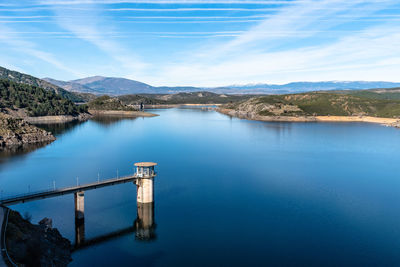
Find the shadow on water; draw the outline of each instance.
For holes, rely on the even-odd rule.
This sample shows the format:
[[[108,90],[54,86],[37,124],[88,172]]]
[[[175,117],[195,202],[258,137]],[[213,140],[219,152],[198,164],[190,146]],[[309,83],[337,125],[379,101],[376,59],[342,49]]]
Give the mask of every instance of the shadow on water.
[[[51,143],[52,142],[40,142],[42,143],[26,144],[18,146],[12,146],[5,148],[0,149],[0,164],[2,164],[12,159],[12,157],[18,156],[22,156],[34,151],[47,145]]]
[[[36,124],[34,125],[49,132],[56,136],[67,133],[68,132],[74,129],[76,126],[81,124],[85,122],[75,121],[65,123],[61,123],[41,124]]]
[[[42,142],[30,144],[25,144],[17,146],[12,146],[0,149],[0,162],[1,164],[12,159],[13,157],[26,155],[38,149],[42,148],[53,142]],[[72,130],[78,125],[83,123],[78,121],[74,121],[66,123],[42,124],[33,124],[36,126],[47,131],[52,133],[56,137],[66,133]]]

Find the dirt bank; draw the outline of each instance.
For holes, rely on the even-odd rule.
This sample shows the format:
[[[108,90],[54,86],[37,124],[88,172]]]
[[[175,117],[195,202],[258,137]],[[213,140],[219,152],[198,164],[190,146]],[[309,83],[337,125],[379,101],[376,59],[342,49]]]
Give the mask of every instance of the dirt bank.
[[[28,117],[24,117],[23,119],[28,122],[31,123],[36,124],[34,123],[40,124],[65,123],[78,120],[79,121],[85,121],[91,118],[92,116],[91,114],[87,113],[82,113],[77,116],[68,115],[48,116]]]
[[[157,114],[149,113],[150,112],[134,111],[128,111],[108,110],[89,110],[89,113],[93,115],[94,116],[114,116],[133,117],[153,117],[158,116]]]

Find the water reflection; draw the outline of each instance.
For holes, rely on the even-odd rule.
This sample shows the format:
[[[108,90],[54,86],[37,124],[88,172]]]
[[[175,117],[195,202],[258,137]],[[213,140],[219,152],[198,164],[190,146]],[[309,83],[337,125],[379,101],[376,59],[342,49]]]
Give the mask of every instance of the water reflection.
[[[12,160],[13,155],[14,156],[22,156],[27,154],[40,148],[44,147],[52,142],[39,142],[41,143],[25,144],[18,146],[12,146],[0,149],[0,164],[2,164],[8,161]]]
[[[156,230],[156,225],[154,221],[154,204],[153,202],[151,203],[138,203],[137,210],[137,217],[134,223],[135,233],[135,238],[138,240],[145,241],[149,241],[154,240],[156,239],[155,228]]]
[[[52,134],[57,136],[58,135],[64,134],[74,129],[75,127],[76,126],[83,123],[84,122],[76,121],[71,121],[73,122],[61,123],[41,124],[33,124],[36,126],[47,131],[51,132]]]
[[[137,203],[137,217],[132,226],[131,226],[89,239],[85,239],[85,225],[84,218],[75,217],[75,241],[74,250],[78,250],[87,247],[99,244],[110,240],[115,239],[128,234],[135,233],[135,239],[141,241],[151,241],[156,239],[156,234],[155,232],[156,226],[154,218],[154,203]]]
[[[85,227],[84,218],[75,218],[75,248],[78,248],[84,245],[85,243]]]
[[[91,121],[93,121],[103,126],[107,127],[124,120],[135,120],[138,118],[136,117],[126,117],[107,115],[109,116],[96,116],[91,119]]]

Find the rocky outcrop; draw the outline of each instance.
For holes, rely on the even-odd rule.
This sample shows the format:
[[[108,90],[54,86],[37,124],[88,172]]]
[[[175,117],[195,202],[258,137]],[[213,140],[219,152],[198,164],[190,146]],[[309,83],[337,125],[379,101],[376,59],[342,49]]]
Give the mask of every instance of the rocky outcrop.
[[[0,148],[8,147],[13,146],[20,146],[24,144],[28,144],[44,142],[50,142],[55,140],[55,137],[50,133],[42,129],[40,129],[26,122],[22,119],[13,117],[2,113],[0,113]]]
[[[225,108],[233,110],[239,115],[249,117],[254,117],[258,115],[271,116],[286,116],[290,114],[294,115],[302,111],[298,106],[282,103],[266,103],[262,102],[256,97],[243,102],[224,105]]]
[[[223,108],[217,108],[216,111],[229,116],[238,118],[251,120],[266,121],[288,122],[313,122],[317,121],[317,118],[313,116],[287,116],[269,115],[265,116],[259,115],[256,112],[252,111],[247,111],[231,109]]]
[[[62,237],[58,230],[52,227],[51,219],[45,218],[37,225],[32,224],[21,216],[18,212],[10,210],[7,227],[5,234],[6,238],[6,245],[8,253],[13,261],[22,266],[66,266],[72,261],[71,254],[71,244],[69,240]]]
[[[399,128],[400,128],[400,120],[397,121],[389,124],[387,125],[389,126]]]

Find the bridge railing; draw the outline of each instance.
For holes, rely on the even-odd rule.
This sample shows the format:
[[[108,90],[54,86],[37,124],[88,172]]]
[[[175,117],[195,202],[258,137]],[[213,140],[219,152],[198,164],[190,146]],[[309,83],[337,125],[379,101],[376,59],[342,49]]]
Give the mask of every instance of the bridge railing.
[[[60,192],[67,190],[73,190],[77,188],[88,186],[92,185],[105,183],[114,181],[125,180],[125,179],[135,177],[135,173],[131,175],[125,175],[125,176],[109,178],[110,179],[97,180],[93,182],[80,185],[64,187],[60,188],[55,188],[43,190],[32,191],[25,193],[18,194],[14,194],[11,196],[3,196],[4,192],[2,192],[2,196],[0,198],[0,204],[6,201],[11,201],[15,199],[19,199],[27,197],[32,197],[39,196],[45,194],[55,193]]]

